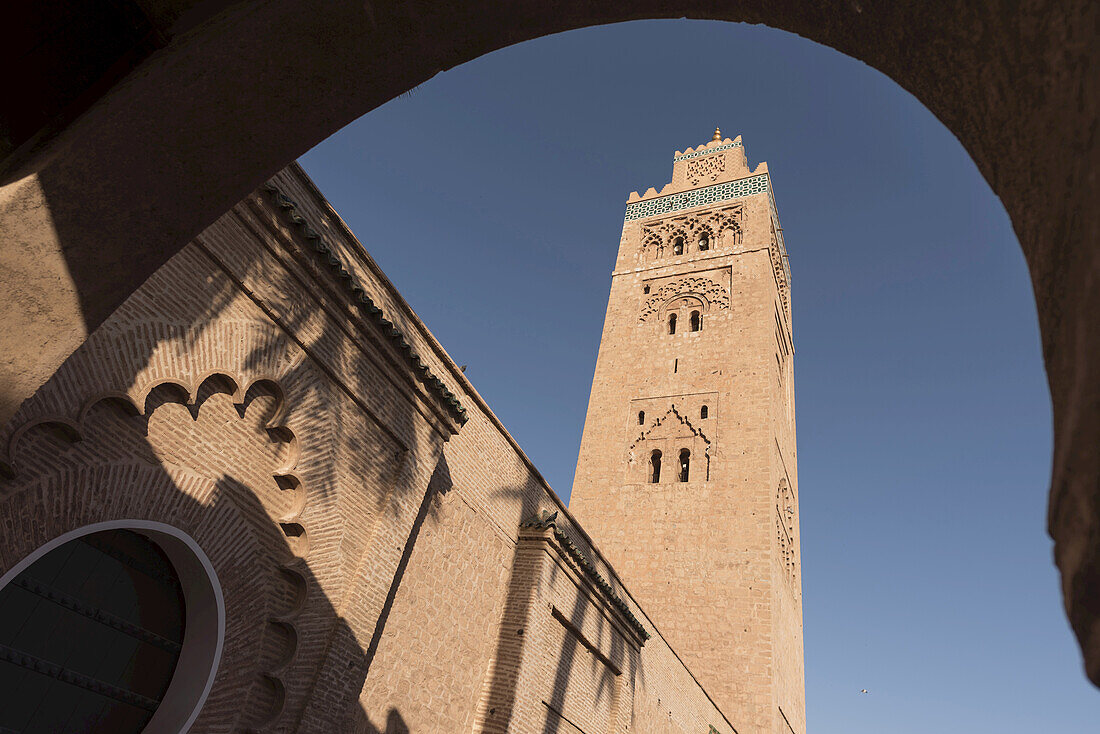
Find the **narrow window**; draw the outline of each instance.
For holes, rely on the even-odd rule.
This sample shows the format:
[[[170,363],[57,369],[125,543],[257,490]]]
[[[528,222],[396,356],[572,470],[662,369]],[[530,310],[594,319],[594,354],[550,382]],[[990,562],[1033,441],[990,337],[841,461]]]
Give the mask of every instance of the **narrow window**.
[[[701,316],[699,311],[692,311],[690,318],[690,330],[693,332],[697,332],[701,330]]]
[[[679,236],[675,238],[673,248],[673,254],[678,256],[683,254],[684,250],[684,238]]]
[[[670,313],[668,321],[668,334],[676,334],[676,329],[677,313]]]
[[[708,419],[708,406],[702,405],[700,412],[700,419]]]
[[[681,450],[679,460],[680,458],[680,465],[679,482],[688,482],[689,478],[690,451],[686,448]]]
[[[640,425],[644,425],[645,417],[645,415],[644,411],[639,411],[638,414],[638,424]]]
[[[700,237],[699,243],[699,248],[700,252],[709,250],[709,237],[705,234]]]
[[[649,285],[645,285],[643,289],[644,294],[649,294],[650,292],[650,287]]]
[[[674,373],[677,373],[678,371],[678,359],[674,359]]]
[[[650,465],[651,463],[650,483],[660,483],[661,461],[661,451],[657,450],[654,450],[651,455]]]

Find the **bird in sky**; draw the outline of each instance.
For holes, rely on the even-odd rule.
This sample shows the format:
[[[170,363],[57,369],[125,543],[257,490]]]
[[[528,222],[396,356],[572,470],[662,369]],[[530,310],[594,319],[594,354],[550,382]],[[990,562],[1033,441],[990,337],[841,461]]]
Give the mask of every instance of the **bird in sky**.
[[[866,689],[861,689],[860,693],[863,694],[867,694],[870,692]]]

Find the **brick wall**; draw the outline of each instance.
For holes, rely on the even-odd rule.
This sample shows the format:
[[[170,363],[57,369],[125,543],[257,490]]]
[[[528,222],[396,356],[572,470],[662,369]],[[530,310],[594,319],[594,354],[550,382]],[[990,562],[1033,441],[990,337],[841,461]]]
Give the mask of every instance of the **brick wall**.
[[[476,392],[298,167],[293,165],[232,209],[154,275],[85,343],[3,429],[0,489],[0,573],[62,533],[105,519],[151,519],[175,525],[192,536],[212,561],[226,601],[226,643],[212,691],[193,731],[412,732],[488,731],[681,732],[735,731]],[[524,519],[556,512],[552,526],[520,532]]]

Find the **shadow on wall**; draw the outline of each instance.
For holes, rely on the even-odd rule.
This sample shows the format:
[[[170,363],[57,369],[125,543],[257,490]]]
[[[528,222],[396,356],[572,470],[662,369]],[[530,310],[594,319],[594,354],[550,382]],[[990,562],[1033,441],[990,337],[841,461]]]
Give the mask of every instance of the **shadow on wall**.
[[[544,545],[521,537],[512,550],[504,604],[490,669],[474,729],[485,734],[513,731],[539,731],[545,734],[574,730],[569,718],[584,719],[597,730],[618,729],[630,707],[635,683],[644,685],[643,672],[635,656],[628,655],[622,636],[611,629],[606,617],[599,612],[585,589],[585,581],[577,582],[566,574]],[[532,487],[516,487],[499,491],[498,495],[519,504],[525,524],[540,514],[550,517],[558,515],[538,500],[541,492]],[[569,529],[569,521],[562,516],[557,523]],[[627,708],[619,712],[619,703],[624,701]],[[518,708],[521,702],[535,710]]]
[[[513,548],[509,568],[505,599],[487,683],[487,689],[483,691],[483,701],[474,730],[487,733],[509,731],[513,724],[519,680],[518,661],[522,659],[524,648],[529,639],[524,629],[530,616],[538,579],[532,568],[521,564],[521,546],[518,542]],[[533,516],[539,509],[535,493],[521,488],[500,491],[500,495],[519,502],[521,506],[520,517],[525,519]]]
[[[354,731],[360,734],[410,734],[410,731],[400,713],[395,708],[389,711],[381,728],[372,723],[361,709],[357,709],[352,725]]]
[[[190,535],[211,561],[226,600],[225,643],[214,684],[192,732],[245,728],[329,732],[347,729],[350,706],[356,701],[421,525],[432,510],[432,494],[449,479],[438,445],[425,445],[423,420],[412,405],[399,403],[383,421],[363,408],[371,387],[354,385],[355,373],[334,374],[330,365],[365,359],[349,333],[328,317],[316,291],[286,293],[297,305],[274,319],[261,296],[237,284],[271,276],[269,253],[258,247],[221,251],[217,244],[185,249],[160,270],[106,322],[18,412],[1,434],[7,477],[0,481],[0,574],[8,570],[48,541],[93,523],[134,519],[166,523]],[[389,714],[384,731],[408,731],[396,709]],[[386,556],[379,548],[395,535],[405,540]],[[360,602],[374,588],[382,606]],[[1,722],[18,730],[21,722]]]
[[[226,599],[226,642],[213,687],[192,732],[237,728],[315,732],[408,732],[411,713],[390,697],[385,721],[373,721],[357,701],[375,660],[422,529],[443,522],[436,512],[453,485],[439,434],[411,402],[386,394],[384,362],[357,330],[369,328],[340,312],[323,269],[312,268],[268,231],[263,198],[239,204],[159,270],[93,334],[0,433],[9,478],[0,481],[0,573],[54,538],[92,523],[130,519],[166,523],[187,533],[210,558]],[[504,611],[488,676],[477,679],[485,706],[477,711],[479,731],[507,730],[517,698],[517,678],[506,662],[519,660],[527,640],[511,621],[529,619],[537,578],[525,564],[516,546],[501,604]],[[574,648],[563,645],[554,661],[552,646],[544,649],[556,671],[548,701],[560,707],[575,665]],[[534,476],[523,486],[503,490],[522,519],[536,514],[547,492]],[[443,615],[429,633],[444,639],[455,622]],[[585,611],[578,592],[571,621],[581,627]]]

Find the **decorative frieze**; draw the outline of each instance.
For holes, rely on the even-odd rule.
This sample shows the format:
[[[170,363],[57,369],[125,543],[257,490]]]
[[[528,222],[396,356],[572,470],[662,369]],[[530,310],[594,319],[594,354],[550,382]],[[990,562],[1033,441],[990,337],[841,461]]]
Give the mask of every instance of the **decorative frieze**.
[[[767,173],[757,175],[647,200],[640,201],[628,204],[626,208],[625,220],[629,221],[654,216],[757,194],[769,192],[770,186]]]
[[[678,162],[691,159],[710,154],[734,148],[742,147],[742,141],[738,140],[733,142],[712,148],[702,148],[693,152],[674,156],[674,161]]]
[[[688,277],[664,285],[646,300],[639,317],[639,321],[644,322],[660,311],[663,305],[671,299],[685,295],[692,295],[700,297],[707,309],[728,309],[730,305],[730,297],[726,288],[712,280],[704,277]]]

